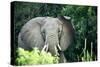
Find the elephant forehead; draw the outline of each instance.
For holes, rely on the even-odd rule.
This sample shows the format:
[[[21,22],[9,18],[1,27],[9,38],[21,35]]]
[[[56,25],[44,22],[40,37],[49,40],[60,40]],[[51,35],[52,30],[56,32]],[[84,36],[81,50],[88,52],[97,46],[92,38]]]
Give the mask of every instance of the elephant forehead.
[[[58,25],[58,24],[57,20],[53,19],[47,19],[45,25],[46,26],[51,28],[52,27],[57,27]]]
[[[58,28],[57,24],[52,23],[48,23],[47,25],[46,23],[46,29],[48,30],[52,30],[52,31],[57,29]]]

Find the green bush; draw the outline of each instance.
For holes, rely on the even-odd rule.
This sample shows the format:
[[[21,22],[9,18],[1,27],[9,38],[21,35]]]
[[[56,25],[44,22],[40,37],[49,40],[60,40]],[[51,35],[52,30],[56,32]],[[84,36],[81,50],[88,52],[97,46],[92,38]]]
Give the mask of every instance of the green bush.
[[[56,56],[52,56],[51,53],[43,51],[40,51],[36,48],[35,47],[32,51],[28,51],[21,48],[18,48],[17,51],[18,56],[16,60],[18,66],[19,65],[27,65],[40,64],[54,64],[58,63],[59,58]]]

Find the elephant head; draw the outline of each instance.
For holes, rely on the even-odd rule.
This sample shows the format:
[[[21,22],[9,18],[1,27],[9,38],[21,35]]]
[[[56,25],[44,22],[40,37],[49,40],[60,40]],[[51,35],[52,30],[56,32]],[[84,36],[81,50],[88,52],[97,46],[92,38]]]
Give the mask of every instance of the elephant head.
[[[20,47],[25,48],[23,49],[27,49],[29,50],[35,47],[39,48],[41,50],[45,50],[45,49],[50,52],[54,55],[57,55],[59,50],[61,52],[62,52],[66,50],[70,44],[71,42],[72,37],[73,33],[72,35],[73,31],[73,28],[69,20],[70,20],[70,17],[63,16],[61,17],[54,18],[50,17],[38,17],[31,20],[24,25],[21,30],[19,34],[18,40],[19,46]],[[59,53],[62,59],[63,56],[64,57],[63,53]]]
[[[57,54],[57,47],[59,44],[59,40],[62,30],[62,23],[60,22],[59,21],[57,18],[53,18],[49,17],[43,21],[46,23],[42,26],[41,31],[41,32],[43,36],[44,42],[45,40],[45,45],[47,45],[48,51],[50,51],[53,55],[56,54]]]

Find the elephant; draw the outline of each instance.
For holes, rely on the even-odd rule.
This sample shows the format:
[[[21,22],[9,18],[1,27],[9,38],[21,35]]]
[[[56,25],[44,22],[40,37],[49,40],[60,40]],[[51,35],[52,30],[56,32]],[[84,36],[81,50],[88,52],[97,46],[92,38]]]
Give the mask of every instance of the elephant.
[[[65,55],[64,57],[64,52],[68,47],[71,43],[73,39],[73,35],[74,31],[73,25],[71,23],[71,18],[67,16],[60,16],[53,18],[55,17],[50,17],[46,16],[48,17],[37,17],[30,20],[23,26],[19,33],[18,38],[18,47],[20,47],[26,50],[32,50],[32,48],[36,47],[40,50],[42,51],[43,50],[50,52],[53,55],[59,55],[60,58],[59,63],[63,63],[66,62]]]

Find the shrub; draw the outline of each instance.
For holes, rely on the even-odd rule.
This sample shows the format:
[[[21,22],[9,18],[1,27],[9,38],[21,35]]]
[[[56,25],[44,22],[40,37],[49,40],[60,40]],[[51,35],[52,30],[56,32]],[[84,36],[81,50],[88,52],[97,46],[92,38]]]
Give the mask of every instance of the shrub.
[[[27,65],[40,64],[53,64],[58,63],[59,58],[56,56],[52,56],[51,53],[43,51],[40,51],[36,48],[35,47],[32,51],[28,51],[21,48],[18,48],[17,51],[18,56],[16,60],[17,65]]]

